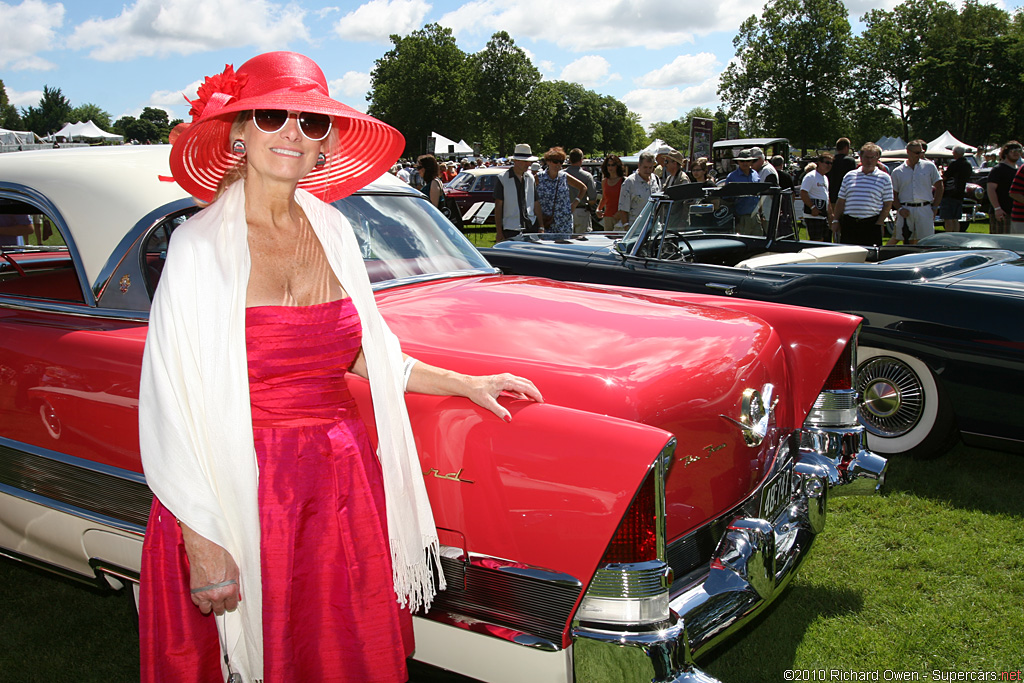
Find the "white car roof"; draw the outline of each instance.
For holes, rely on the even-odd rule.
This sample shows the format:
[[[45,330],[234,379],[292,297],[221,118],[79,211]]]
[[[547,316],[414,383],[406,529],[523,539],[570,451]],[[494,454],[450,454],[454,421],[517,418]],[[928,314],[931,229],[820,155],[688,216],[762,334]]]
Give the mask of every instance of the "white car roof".
[[[88,284],[94,286],[107,261],[127,232],[152,211],[171,202],[189,198],[188,194],[175,182],[160,180],[171,176],[169,165],[170,145],[135,145],[41,150],[0,154],[0,182],[24,186],[41,194],[55,205],[67,224],[82,261]],[[406,190],[418,194],[399,179],[386,174],[369,185],[366,189],[389,192]]]

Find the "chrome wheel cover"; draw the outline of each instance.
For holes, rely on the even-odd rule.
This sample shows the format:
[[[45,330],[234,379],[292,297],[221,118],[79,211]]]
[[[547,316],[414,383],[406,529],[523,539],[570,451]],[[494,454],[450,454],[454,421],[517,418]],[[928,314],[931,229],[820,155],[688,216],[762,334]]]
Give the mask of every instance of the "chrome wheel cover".
[[[924,411],[925,399],[924,389],[919,377],[909,365],[893,357],[881,356],[869,359],[858,368],[857,379],[857,391],[863,398],[860,414],[862,422],[869,433],[888,438],[898,437],[908,433],[918,424]]]

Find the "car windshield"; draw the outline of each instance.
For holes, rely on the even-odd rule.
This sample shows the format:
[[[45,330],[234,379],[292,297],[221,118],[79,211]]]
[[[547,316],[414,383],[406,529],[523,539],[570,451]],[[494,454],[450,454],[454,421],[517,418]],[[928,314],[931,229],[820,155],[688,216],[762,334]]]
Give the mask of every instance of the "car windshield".
[[[463,191],[469,191],[472,185],[474,177],[471,173],[461,172],[445,186],[449,189]]]
[[[704,235],[738,234],[764,238],[773,235],[778,239],[795,239],[792,224],[792,193],[788,190],[782,192],[763,183],[733,183],[714,188],[703,189],[695,184],[683,185],[670,188],[663,194],[653,196],[618,245],[618,249],[623,253],[653,258],[674,258],[676,253],[667,243],[675,244],[679,237],[689,238]]]
[[[469,272],[494,272],[492,268],[466,238],[436,209],[422,195],[351,195],[332,204],[347,217],[355,232],[371,283],[378,285],[410,279],[422,279]],[[143,252],[149,274],[150,292],[154,291],[162,268],[170,233],[196,208],[169,217],[149,232]]]
[[[372,283],[425,277],[469,271],[478,272],[493,272],[492,268],[461,233],[423,197],[405,195],[354,195],[337,201],[333,204],[348,218],[355,232]]]

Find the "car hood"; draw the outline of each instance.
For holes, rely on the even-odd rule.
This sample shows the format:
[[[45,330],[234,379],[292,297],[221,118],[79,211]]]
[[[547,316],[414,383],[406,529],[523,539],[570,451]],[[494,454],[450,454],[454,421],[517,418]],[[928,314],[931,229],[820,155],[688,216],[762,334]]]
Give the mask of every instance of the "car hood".
[[[377,293],[380,310],[411,355],[450,366],[455,361],[464,372],[489,373],[505,370],[529,376],[541,388],[547,402],[648,423],[658,408],[680,401],[701,399],[737,374],[742,375],[773,340],[770,326],[754,316],[714,307],[667,301],[661,298],[539,278],[475,277]]]
[[[529,277],[476,276],[377,292],[378,307],[408,354],[429,363],[472,374],[510,372],[531,379],[551,405],[652,425],[678,437],[677,463],[667,486],[670,539],[737,505],[756,487],[773,452],[768,441],[763,448],[750,448],[732,419],[741,420],[744,391],[775,386],[775,425],[783,430],[798,428],[859,320],[852,316],[777,306],[773,309],[810,316],[795,324],[792,338],[783,335],[764,319],[750,312],[663,298],[654,293],[605,288]]]
[[[377,292],[379,308],[409,354],[477,374],[508,370],[530,376],[552,403],[657,425],[656,413],[668,404],[702,400],[736,378],[748,374],[760,355],[795,348],[803,350],[787,360],[800,382],[812,386],[814,392],[802,394],[795,404],[812,403],[859,320],[849,315],[764,304],[725,308],[720,298],[704,297],[698,301],[672,293],[561,282],[537,277],[475,276]],[[793,329],[776,329],[759,313],[770,310],[769,320],[784,328],[791,318]],[[800,405],[792,416],[799,426],[808,406]],[[779,310],[789,317],[779,324]]]

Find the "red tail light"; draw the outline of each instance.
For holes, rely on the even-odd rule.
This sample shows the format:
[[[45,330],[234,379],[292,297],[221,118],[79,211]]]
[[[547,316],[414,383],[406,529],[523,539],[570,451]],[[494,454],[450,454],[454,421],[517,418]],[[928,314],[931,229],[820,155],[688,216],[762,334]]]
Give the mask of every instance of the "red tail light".
[[[853,350],[856,344],[852,338],[841,354],[825,382],[822,391],[830,391],[849,390],[853,388]]]
[[[651,472],[646,478],[614,535],[601,561],[602,565],[612,563],[630,563],[658,560],[657,515],[655,473]]]

